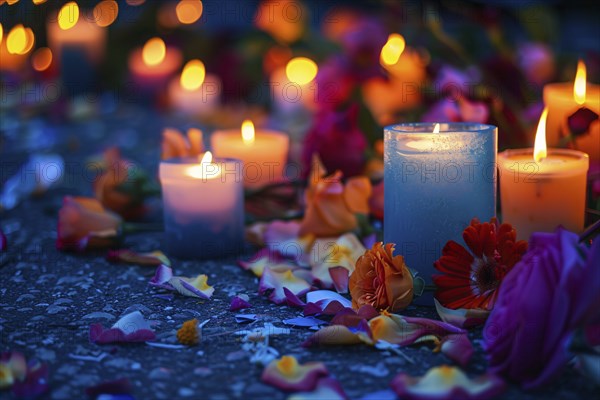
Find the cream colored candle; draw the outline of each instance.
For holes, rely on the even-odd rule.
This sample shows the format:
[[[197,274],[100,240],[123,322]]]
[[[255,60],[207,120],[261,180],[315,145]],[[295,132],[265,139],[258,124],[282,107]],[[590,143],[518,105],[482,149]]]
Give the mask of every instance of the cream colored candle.
[[[226,157],[238,159],[243,162],[243,171],[244,187],[249,188],[257,188],[283,180],[289,148],[289,136],[282,132],[267,130],[255,130],[251,121],[244,121],[241,130],[237,129],[215,131],[211,137],[211,146],[216,157]]]
[[[78,12],[74,15],[72,8],[65,5],[59,14],[50,18],[47,23],[47,31],[48,43],[50,48],[54,54],[56,60],[61,60],[63,50],[66,48],[77,48],[84,52],[89,61],[94,64],[101,62],[104,56],[106,46],[107,34],[106,29],[101,27],[92,19],[82,17],[80,18]]]
[[[586,186],[586,177],[589,166],[589,156],[583,152],[565,149],[546,149],[544,134],[547,110],[545,110],[540,120],[534,149],[506,150],[498,156],[502,213],[503,222],[511,223],[516,229],[519,237],[528,239],[534,231],[550,232],[561,226],[572,231],[581,232],[584,226]]]
[[[211,153],[207,151],[200,160],[193,158],[163,160],[160,164],[159,172],[162,189],[166,239],[169,253],[177,257],[186,258],[212,258],[237,254],[242,248],[244,216],[243,201],[243,192],[240,163],[236,160],[217,159],[213,161]]]
[[[169,79],[180,68],[182,61],[181,52],[174,48],[167,47],[162,39],[158,38],[152,38],[141,48],[135,49],[130,56],[129,61],[129,66],[132,78],[135,83],[143,88],[155,88],[165,86]]]
[[[545,106],[548,108],[547,139],[549,146],[564,147],[564,139],[567,134],[567,119],[580,108],[585,107],[600,115],[600,85],[586,83],[585,65],[579,61],[575,83],[554,83],[545,85],[543,94]],[[600,124],[598,120],[591,124],[589,133],[574,139],[575,149],[587,152],[591,160],[600,161]]]
[[[199,60],[191,60],[185,66],[180,76],[172,80],[169,86],[169,97],[171,106],[174,111],[194,115],[205,115],[215,110],[219,106],[222,87],[222,83],[218,76],[210,74],[206,75],[204,64]]]

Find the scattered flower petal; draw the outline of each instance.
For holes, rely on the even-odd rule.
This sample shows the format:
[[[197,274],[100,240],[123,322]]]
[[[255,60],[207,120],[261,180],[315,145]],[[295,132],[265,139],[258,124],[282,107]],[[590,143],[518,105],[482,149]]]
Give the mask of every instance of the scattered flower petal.
[[[282,328],[276,327],[270,323],[265,323],[262,328],[256,328],[252,330],[243,330],[234,332],[235,335],[244,336],[244,340],[250,341],[254,341],[261,340],[269,336],[284,335],[290,334],[290,330],[286,328]]]
[[[254,314],[236,314],[235,317],[237,323],[248,323],[257,321],[260,319]]]
[[[455,367],[443,366],[431,368],[423,377],[412,377],[404,373],[398,374],[392,381],[390,385],[400,398],[412,400],[426,399],[455,400],[455,399],[476,400],[489,399],[503,392],[505,388],[505,384],[501,379],[494,375],[484,375],[474,379],[470,379],[459,369]]]
[[[289,325],[301,327],[310,327],[322,325],[327,323],[327,322],[311,316],[307,317],[300,317],[288,319],[282,321],[284,324]]]
[[[310,290],[311,286],[303,279],[296,277],[291,270],[284,272],[276,272],[267,268],[264,271],[259,284],[259,294],[263,294],[272,289],[269,299],[276,304],[281,304],[287,300],[283,289],[286,288],[295,295],[298,296],[303,294]]]
[[[209,299],[214,292],[214,288],[207,283],[208,276],[204,274],[200,274],[195,278],[191,278],[174,276],[168,282],[176,291],[185,296],[191,297],[195,297],[203,299]]]
[[[338,381],[332,378],[322,378],[318,381],[314,390],[310,392],[299,392],[291,395],[286,399],[289,400],[347,400],[348,398]]]
[[[303,364],[299,364],[295,357],[291,356],[284,356],[279,359],[272,361],[264,370],[261,377],[262,381],[285,391],[310,391],[314,390],[320,378],[328,375],[328,372],[324,364],[320,362],[310,362]]]
[[[243,269],[252,271],[257,277],[262,277],[264,269],[267,268],[277,272],[283,272],[297,268],[298,267],[286,261],[279,252],[274,252],[267,248],[264,248],[257,253],[248,261],[238,261],[239,264]]]
[[[455,362],[464,367],[468,364],[474,352],[473,346],[472,345],[466,334],[452,334],[443,337],[441,340],[440,349],[442,353]]]
[[[302,344],[303,347],[309,347],[327,345],[351,345],[363,343],[360,336],[356,333],[351,331],[348,327],[341,325],[331,325],[321,329],[312,335],[305,341]]]
[[[237,311],[241,309],[245,309],[253,306],[248,302],[249,299],[247,295],[237,295],[232,298],[230,304],[229,311]]]
[[[155,339],[155,335],[151,328],[150,323],[144,319],[143,315],[138,311],[134,311],[118,320],[110,329],[106,329],[100,324],[94,324],[90,326],[89,336],[91,341],[98,344],[142,342],[149,341]]]
[[[443,321],[460,328],[468,328],[484,324],[489,314],[489,310],[473,309],[456,309],[456,310],[447,308],[441,305],[437,299],[434,299],[435,306],[438,314]]]
[[[113,262],[121,262],[146,266],[156,266],[163,265],[170,266],[170,260],[160,251],[155,251],[147,253],[138,253],[128,249],[123,249],[119,250],[109,250],[107,256],[108,261]]]
[[[328,271],[330,275],[333,282],[334,289],[339,293],[348,293],[349,270],[341,266],[336,266],[338,267],[329,268]]]

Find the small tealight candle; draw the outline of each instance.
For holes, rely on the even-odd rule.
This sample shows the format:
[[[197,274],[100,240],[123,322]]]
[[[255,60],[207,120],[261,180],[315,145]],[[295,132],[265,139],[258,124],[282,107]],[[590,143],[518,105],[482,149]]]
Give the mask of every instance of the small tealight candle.
[[[545,104],[548,109],[548,116],[546,130],[548,145],[556,147],[564,147],[564,139],[568,131],[568,117],[575,113],[578,109],[585,107],[600,115],[600,86],[587,82],[585,65],[581,60],[578,64],[575,83],[553,83],[545,85],[543,95]],[[590,131],[586,134],[575,137],[573,141],[576,149],[586,152],[593,161],[600,161],[600,124],[597,119],[590,127]]]
[[[244,221],[243,191],[240,162],[232,159],[217,159],[213,161],[211,152],[205,152],[200,161],[195,158],[177,158],[165,160],[160,163],[159,172],[163,195],[165,235],[170,255],[187,259],[204,259],[236,255],[242,250]]]
[[[283,180],[289,147],[289,136],[282,132],[267,130],[255,130],[251,121],[247,120],[243,122],[241,131],[237,129],[215,131],[211,137],[211,147],[217,157],[226,157],[238,159],[243,162],[244,187],[249,188],[257,188]]]
[[[172,80],[169,87],[169,98],[174,111],[192,115],[205,115],[215,110],[220,101],[221,89],[222,83],[218,76],[206,73],[204,64],[199,60],[191,60],[185,66],[180,76]]]
[[[513,224],[519,237],[527,240],[534,231],[551,232],[561,225],[570,231],[581,232],[584,226],[586,185],[586,176],[589,166],[589,156],[583,152],[565,149],[547,149],[545,139],[545,126],[549,110],[545,109],[538,125],[534,148],[528,149],[506,150],[498,156],[500,175],[500,184],[502,215],[503,221]]]
[[[130,56],[129,61],[129,65],[133,82],[143,89],[148,89],[155,90],[166,86],[168,81],[180,67],[182,62],[181,52],[174,48],[167,47],[162,39],[158,38],[152,38],[141,48],[135,49]]]

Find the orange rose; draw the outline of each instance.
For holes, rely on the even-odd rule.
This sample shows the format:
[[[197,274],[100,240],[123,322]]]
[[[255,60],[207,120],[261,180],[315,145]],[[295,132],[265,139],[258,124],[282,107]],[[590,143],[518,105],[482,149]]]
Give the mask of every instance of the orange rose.
[[[204,150],[202,135],[203,135],[201,130],[193,128],[189,129],[187,133],[187,138],[180,132],[177,130],[168,128],[163,131],[163,138],[161,148],[161,158],[162,160],[179,157],[192,157],[199,156]]]
[[[358,222],[355,213],[369,214],[368,200],[371,194],[371,186],[369,180],[365,177],[355,177],[348,179],[344,185],[341,181],[341,175],[339,171],[328,177],[324,177],[324,169],[318,158],[314,158],[309,186],[306,191],[305,196],[306,207],[305,214],[300,227],[299,236],[310,234],[320,237],[330,237],[337,236],[357,228]]]
[[[383,309],[393,312],[406,308],[411,303],[413,296],[413,279],[401,255],[393,257],[394,244],[389,243],[384,246],[381,242],[373,244],[372,249],[368,250],[357,260],[356,267],[349,280],[349,287],[352,299],[353,308],[358,309],[367,303],[378,309]]]
[[[63,205],[59,212],[57,232],[57,241],[56,245],[59,250],[82,250],[92,247],[102,247],[114,243],[120,227],[122,223],[122,219],[117,215],[109,211],[105,210],[99,201],[93,198],[75,197],[66,196],[63,201]]]

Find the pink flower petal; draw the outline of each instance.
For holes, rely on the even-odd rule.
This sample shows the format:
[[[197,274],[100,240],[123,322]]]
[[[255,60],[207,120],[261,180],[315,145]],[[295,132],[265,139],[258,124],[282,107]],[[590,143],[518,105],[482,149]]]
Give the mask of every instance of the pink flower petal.
[[[287,400],[344,400],[348,399],[339,382],[332,378],[321,378],[318,382],[315,389],[311,392],[300,392],[292,394]]]
[[[410,400],[430,399],[449,400],[459,399],[472,400],[478,400],[489,399],[502,393],[505,388],[505,384],[501,379],[494,375],[484,375],[474,379],[469,379],[459,368],[444,366],[431,368],[423,377],[412,377],[404,373],[398,374],[392,381],[390,385],[399,397]]]
[[[236,311],[238,310],[252,307],[252,306],[247,300],[242,298],[239,296],[234,296],[231,301],[229,311]]]
[[[166,288],[172,290],[170,286],[164,287],[173,276],[173,273],[171,268],[163,264],[162,264],[157,267],[154,277],[149,281],[149,285],[156,287],[162,288]]]
[[[484,324],[490,312],[486,310],[476,309],[459,309],[455,310],[444,307],[437,299],[434,299],[436,309],[438,314],[443,321],[460,328],[468,328]]]
[[[207,284],[207,275],[201,274],[195,278],[191,278],[174,276],[168,282],[176,291],[185,296],[190,297],[195,297],[203,299],[209,299],[214,292],[214,288]]]
[[[266,268],[264,271],[259,284],[259,294],[262,294],[272,289],[272,291],[269,297],[270,300],[277,304],[281,304],[287,300],[283,289],[286,288],[297,297],[309,291],[311,287],[306,281],[295,276],[294,275],[291,270],[284,272],[276,272]]]
[[[305,364],[299,364],[293,356],[283,356],[282,358],[274,360],[265,367],[261,377],[262,381],[285,391],[310,391],[314,390],[319,379],[329,374],[324,364],[320,362],[309,362]]]
[[[117,263],[121,262],[146,266],[158,266],[162,264],[166,265],[170,265],[170,261],[161,251],[157,251],[146,253],[138,253],[128,249],[121,249],[119,250],[109,250],[107,256],[108,261]]]
[[[288,289],[284,287],[283,290],[286,298],[286,302],[289,306],[301,308],[303,308],[307,305],[302,300]]]
[[[350,328],[358,326],[361,321],[368,321],[373,318],[379,315],[379,313],[373,306],[369,305],[362,305],[358,312],[357,312],[351,308],[345,308],[335,314],[335,315],[331,321],[331,325],[342,325],[346,326]]]
[[[351,331],[348,327],[341,325],[333,325],[322,328],[311,336],[304,342],[302,344],[303,347],[309,347],[325,345],[351,345],[363,343],[363,342],[358,334]]]
[[[27,366],[27,372],[24,380],[19,380],[14,383],[12,387],[12,391],[16,398],[34,398],[46,393],[49,389],[49,373],[47,365],[36,360],[31,360]]]
[[[333,282],[333,286],[338,293],[348,293],[349,271],[345,268],[341,266],[337,266],[329,269],[328,271],[330,275]]]
[[[89,335],[91,341],[98,344],[117,343],[143,342],[156,339],[156,337],[150,326],[149,322],[144,319],[142,314],[138,311],[134,311],[118,320],[110,329],[106,329],[100,324],[91,324]]]
[[[281,272],[298,268],[296,266],[285,261],[285,260],[279,252],[275,252],[265,248],[256,253],[249,261],[238,261],[239,264],[243,269],[252,271],[257,277],[261,277],[265,268],[268,268],[278,272]]]
[[[464,368],[471,358],[474,352],[471,342],[466,334],[451,334],[442,338],[441,343],[441,352]]]

